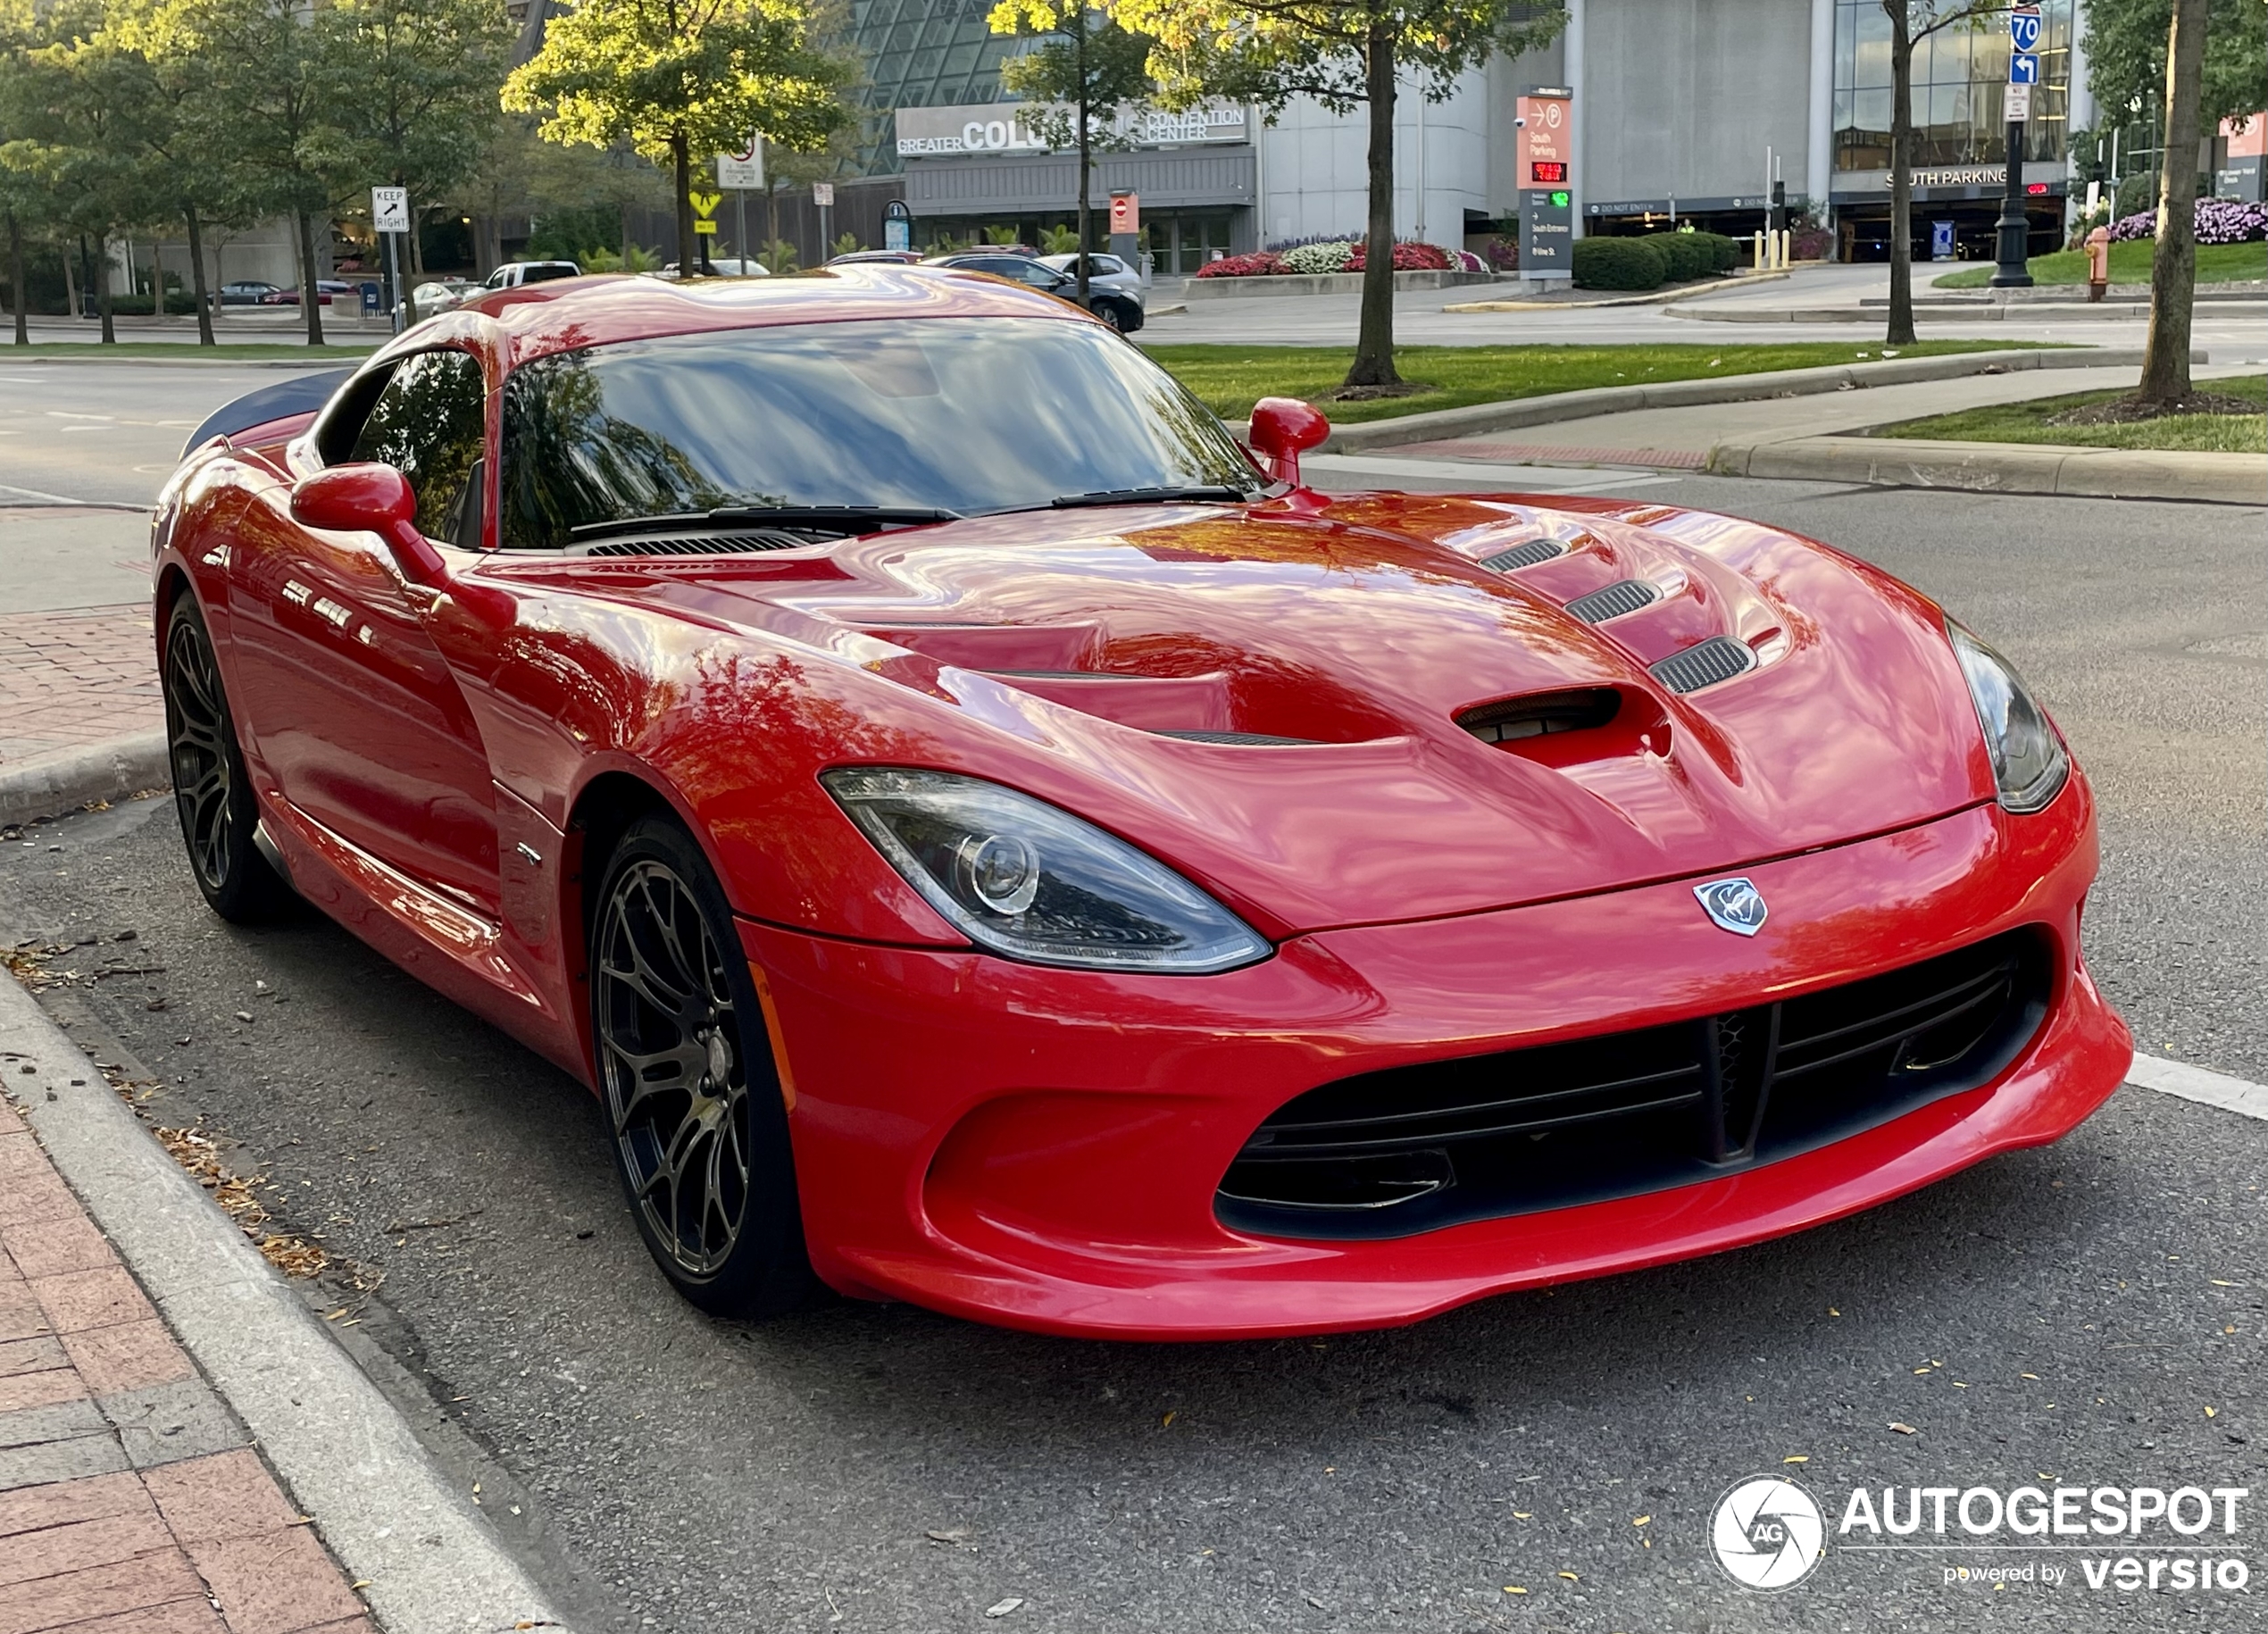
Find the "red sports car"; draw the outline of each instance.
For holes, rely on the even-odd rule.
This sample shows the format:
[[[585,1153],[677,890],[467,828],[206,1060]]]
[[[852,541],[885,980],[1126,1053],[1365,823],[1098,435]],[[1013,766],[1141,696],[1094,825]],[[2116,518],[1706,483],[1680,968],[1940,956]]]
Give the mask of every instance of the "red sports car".
[[[296,894],[596,1089],[638,1228],[675,1286],[712,1312],[764,1314],[827,1287],[1057,1333],[1190,1339],[1404,1323],[1486,1295],[1725,1249],[1831,1220],[2077,1124],[2122,1080],[2130,1042],[2081,960],[2080,913],[2097,864],[2091,795],[2058,735],[2006,663],[1913,589],[1825,546],[1720,514],[1599,498],[1313,493],[1297,465],[1328,428],[1305,404],[1262,404],[1245,448],[1174,380],[1088,313],[999,279],[870,264],[746,284],[584,279],[488,295],[402,336],[342,382],[270,388],[201,429],[155,516],[155,602],[179,809],[196,880],[224,917],[256,917]]]

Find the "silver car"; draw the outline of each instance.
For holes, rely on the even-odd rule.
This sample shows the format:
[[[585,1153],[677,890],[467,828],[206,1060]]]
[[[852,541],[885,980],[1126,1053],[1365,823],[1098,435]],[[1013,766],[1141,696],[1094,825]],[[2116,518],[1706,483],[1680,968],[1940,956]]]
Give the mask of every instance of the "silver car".
[[[1110,290],[1143,305],[1146,299],[1138,268],[1119,256],[1097,252],[1088,256],[1088,279],[1090,289]],[[1038,257],[1043,265],[1075,278],[1075,254],[1063,254]]]

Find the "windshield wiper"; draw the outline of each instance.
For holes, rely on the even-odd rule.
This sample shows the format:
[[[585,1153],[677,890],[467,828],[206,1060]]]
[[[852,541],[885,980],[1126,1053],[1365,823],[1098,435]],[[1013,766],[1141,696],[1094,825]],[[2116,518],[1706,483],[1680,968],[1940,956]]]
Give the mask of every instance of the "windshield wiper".
[[[1242,502],[1251,497],[1248,490],[1227,485],[1181,485],[1094,491],[1081,494],[1060,496],[1049,502],[1049,508],[1071,508],[1188,501]]]
[[[932,508],[850,505],[758,504],[624,518],[574,526],[569,535],[578,541],[628,532],[735,524],[817,527],[845,534],[863,534],[896,526],[959,521],[959,513]]]

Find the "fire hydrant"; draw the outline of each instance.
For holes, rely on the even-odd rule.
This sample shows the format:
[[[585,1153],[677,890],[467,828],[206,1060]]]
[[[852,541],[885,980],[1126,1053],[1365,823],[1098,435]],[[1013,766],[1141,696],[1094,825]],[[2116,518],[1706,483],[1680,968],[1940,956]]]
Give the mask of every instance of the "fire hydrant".
[[[2109,277],[2110,233],[2107,226],[2098,225],[2087,235],[2084,245],[2088,265],[2089,300],[2091,304],[2105,300]]]

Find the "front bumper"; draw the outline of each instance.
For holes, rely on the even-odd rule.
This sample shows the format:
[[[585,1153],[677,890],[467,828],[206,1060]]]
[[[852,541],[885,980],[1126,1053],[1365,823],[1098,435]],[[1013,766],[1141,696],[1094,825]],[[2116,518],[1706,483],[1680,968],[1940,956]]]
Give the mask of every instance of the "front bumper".
[[[2079,950],[2079,910],[2097,866],[2090,797],[2078,777],[2047,812],[2025,818],[1980,806],[1913,830],[1744,870],[1772,904],[1769,923],[1753,939],[1726,935],[1698,912],[1689,880],[1447,920],[1317,932],[1291,939],[1264,963],[1210,978],[1121,977],[1024,967],[970,952],[846,944],[744,921],[744,945],[767,982],[783,1063],[807,1239],[817,1271],[838,1288],[1042,1331],[1135,1338],[1212,1338],[1338,1330],[1409,1322],[1490,1294],[1692,1257],[1821,1224],[1920,1187],[1999,1151],[2057,1139],[2094,1110],[2125,1076],[2131,1040],[2088,975]],[[2030,1041],[1994,1080],[1828,1146],[1692,1185],[1381,1240],[1296,1241],[1237,1233],[1215,1218],[1214,1188],[1260,1121],[1301,1092],[1362,1071],[1683,1020],[1850,981],[2022,926],[2038,927],[2054,950],[2047,1015]]]

